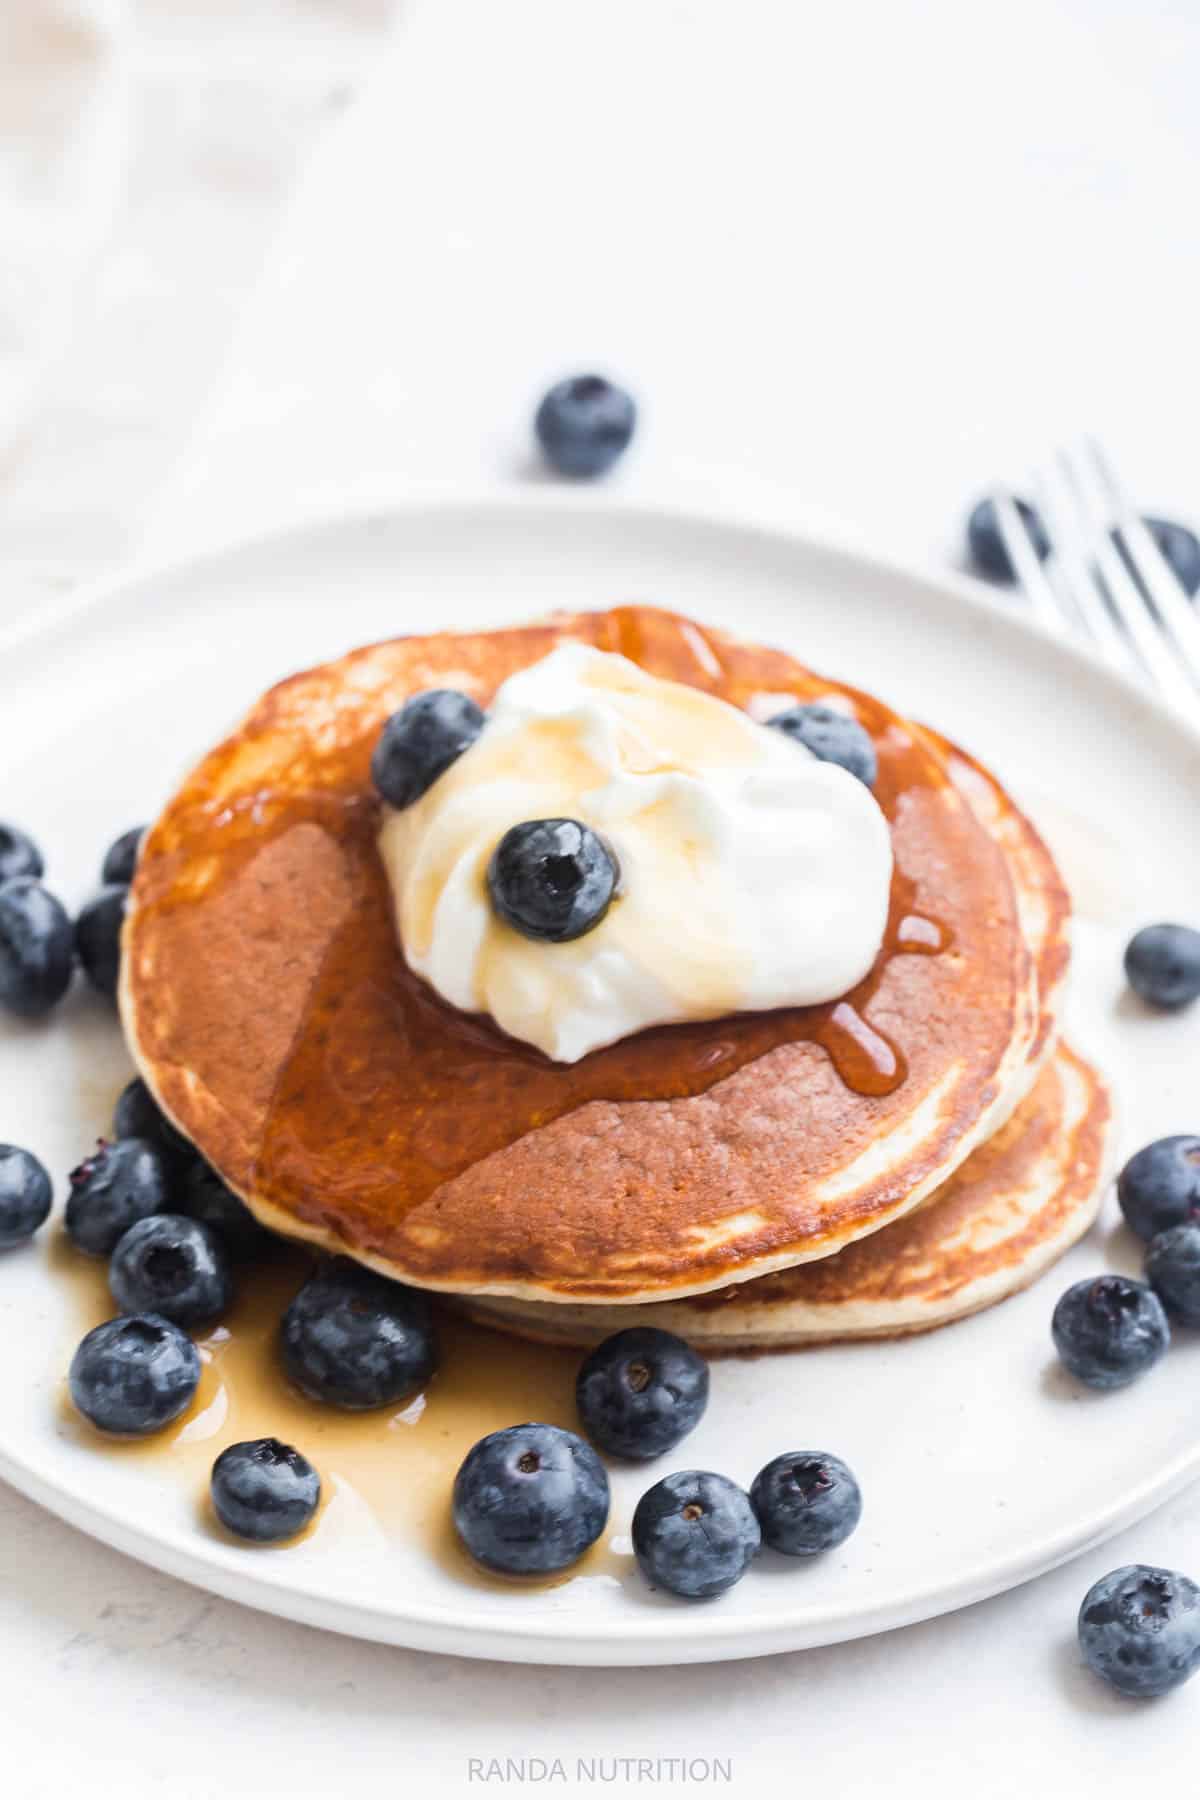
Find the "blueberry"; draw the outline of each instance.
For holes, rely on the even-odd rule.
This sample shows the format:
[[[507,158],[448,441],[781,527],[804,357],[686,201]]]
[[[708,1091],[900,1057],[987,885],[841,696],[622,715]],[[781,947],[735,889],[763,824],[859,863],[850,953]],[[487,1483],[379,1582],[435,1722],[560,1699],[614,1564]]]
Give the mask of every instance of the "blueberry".
[[[789,1556],[809,1556],[837,1547],[850,1536],[859,1523],[862,1509],[861,1491],[853,1474],[841,1459],[822,1452],[789,1452],[774,1459],[759,1472],[751,1486],[750,1499],[766,1545]]]
[[[66,1229],[77,1246],[89,1255],[108,1257],[132,1224],[165,1210],[167,1203],[167,1174],[161,1154],[146,1139],[130,1138],[111,1143],[99,1139],[96,1152],[70,1173],[71,1192],[66,1205]]]
[[[0,884],[20,877],[28,877],[39,881],[45,868],[43,856],[34,841],[24,832],[12,825],[0,824]]]
[[[143,1080],[135,1077],[122,1091],[117,1101],[113,1118],[113,1134],[115,1138],[140,1137],[149,1141],[161,1152],[172,1175],[198,1160],[192,1145],[163,1112]]]
[[[1124,959],[1125,971],[1130,984],[1141,998],[1149,1004],[1162,1010],[1177,1010],[1200,998],[1200,932],[1188,926],[1167,923],[1148,926],[1137,932],[1127,946]]]
[[[1200,1216],[1200,1136],[1178,1135],[1157,1140],[1137,1152],[1125,1165],[1118,1178],[1117,1190],[1120,1207],[1130,1228],[1146,1242],[1168,1228]]]
[[[1077,1282],[1062,1295],[1055,1308],[1052,1321],[1052,1337],[1061,1360],[1077,1379],[1093,1388],[1109,1390],[1124,1387],[1157,1363],[1170,1345],[1170,1328],[1161,1303],[1151,1287],[1123,1276],[1110,1274]]]
[[[80,961],[91,984],[103,995],[116,999],[120,970],[120,938],[128,890],[124,884],[108,884],[80,910],[75,926],[75,945]]]
[[[1147,1250],[1146,1263],[1147,1279],[1169,1312],[1187,1326],[1200,1328],[1200,1220],[1190,1220],[1169,1228],[1152,1239]]]
[[[320,1501],[321,1485],[318,1474],[302,1453],[272,1437],[232,1444],[214,1461],[210,1486],[214,1509],[222,1523],[238,1536],[257,1542],[277,1542],[295,1536],[309,1524]]]
[[[414,696],[384,724],[371,759],[371,775],[377,791],[389,805],[400,810],[416,802],[478,737],[485,723],[485,714],[471,697],[454,690],[431,690]]]
[[[526,1423],[491,1433],[469,1450],[455,1478],[452,1499],[453,1524],[465,1548],[483,1567],[508,1574],[546,1574],[562,1570],[578,1560],[603,1531],[609,1515],[610,1496],[607,1476],[593,1448],[574,1433],[543,1423]]]
[[[0,1005],[21,1017],[32,1019],[47,1013],[62,997],[70,983],[73,968],[74,950],[70,919],[57,899],[30,877],[20,877],[0,885]]]
[[[249,1261],[262,1254],[274,1241],[270,1233],[260,1225],[246,1205],[203,1160],[196,1157],[182,1178],[176,1198],[179,1211],[215,1230],[223,1242],[230,1257],[237,1261]]]
[[[390,1404],[407,1398],[425,1386],[436,1368],[436,1346],[428,1301],[421,1292],[391,1281],[341,1257],[311,1277],[285,1312],[281,1328],[281,1354],[288,1377],[310,1398],[354,1411]]]
[[[620,875],[615,859],[605,844],[589,827],[571,819],[556,818],[519,823],[504,833],[492,856],[486,875],[495,912],[522,935],[537,940],[564,942],[580,937],[600,923],[609,908]]]
[[[141,1219],[127,1230],[116,1245],[109,1264],[109,1288],[118,1306],[124,1313],[152,1312],[188,1327],[214,1319],[226,1310],[233,1295],[228,1253],[213,1229],[183,1215],[164,1213]]]
[[[990,498],[983,498],[971,511],[967,524],[967,542],[971,560],[982,572],[998,580],[1010,582],[1014,579],[1012,565],[1001,533],[994,503]],[[1040,561],[1050,555],[1050,542],[1040,515],[1032,505],[1021,499],[1016,499],[1014,503],[1030,534]]]
[[[1134,1563],[1110,1572],[1095,1583],[1084,1598],[1077,1622],[1080,1649],[1087,1666],[1127,1696],[1151,1697],[1167,1692],[1189,1679],[1200,1666],[1200,1589],[1188,1578],[1173,1571]]]
[[[0,1250],[10,1249],[27,1240],[44,1222],[51,1207],[52,1191],[50,1179],[43,1165],[28,1151],[12,1145],[0,1145]]]
[[[123,833],[111,844],[104,857],[101,870],[102,883],[128,886],[132,881],[135,871],[141,842],[147,828],[143,825],[131,828]]]
[[[644,1460],[659,1456],[679,1443],[698,1424],[707,1406],[710,1375],[706,1361],[676,1335],[653,1327],[633,1327],[606,1338],[584,1361],[577,1376],[576,1399],[581,1420],[590,1439],[604,1452],[631,1460]]]
[[[1143,521],[1186,594],[1192,598],[1200,589],[1200,537],[1189,528],[1174,522],[1156,517],[1146,516]]]
[[[72,1400],[80,1412],[100,1430],[121,1435],[145,1435],[160,1430],[187,1409],[197,1389],[201,1363],[195,1346],[180,1326],[152,1313],[116,1318],[96,1327],[85,1336],[71,1360],[68,1379]]]
[[[629,446],[636,423],[636,405],[629,394],[602,377],[588,374],[570,378],[552,387],[541,401],[535,419],[535,431],[544,456],[559,473],[574,477],[593,477],[606,472]]]
[[[819,760],[833,763],[847,770],[871,788],[878,776],[878,758],[870,736],[859,722],[832,706],[815,702],[792,707],[771,718],[767,724],[809,749]]]
[[[669,1475],[652,1487],[639,1499],[631,1525],[635,1556],[647,1582],[685,1598],[706,1598],[722,1593],[741,1579],[761,1546],[761,1531],[747,1493],[721,1474],[692,1470]]]

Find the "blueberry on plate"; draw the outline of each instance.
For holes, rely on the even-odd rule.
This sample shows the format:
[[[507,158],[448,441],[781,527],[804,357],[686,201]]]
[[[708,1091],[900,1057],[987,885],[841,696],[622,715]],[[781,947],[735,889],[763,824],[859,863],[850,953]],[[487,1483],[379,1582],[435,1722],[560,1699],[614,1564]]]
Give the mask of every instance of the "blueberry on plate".
[[[967,542],[970,559],[979,570],[997,580],[1011,582],[1014,578],[1012,566],[1001,532],[994,504],[990,497],[984,497],[972,509],[967,522]],[[1040,515],[1031,504],[1021,499],[1015,499],[1014,503],[1031,537],[1039,559],[1044,561],[1050,554],[1050,542]]]
[[[545,458],[558,473],[577,478],[595,477],[607,471],[630,445],[636,422],[636,407],[631,395],[599,375],[587,374],[566,379],[552,387],[542,399],[535,417],[535,433]]]
[[[179,1211],[213,1229],[223,1242],[230,1257],[236,1261],[250,1261],[264,1253],[274,1240],[241,1200],[202,1159],[196,1156],[184,1174],[175,1197]]]
[[[16,827],[8,824],[0,824],[0,884],[24,876],[40,881],[45,869],[43,856],[35,843],[27,834]]]
[[[873,786],[878,774],[877,753],[869,734],[858,721],[833,706],[818,702],[795,705],[772,717],[767,724],[805,747],[821,761],[833,763],[847,770],[869,787]]]
[[[861,1492],[854,1476],[843,1460],[830,1454],[814,1452],[788,1452],[772,1460],[757,1475],[750,1489],[750,1499],[766,1545],[789,1556],[809,1556],[835,1548],[847,1539],[859,1524],[862,1510]]]
[[[1136,933],[1125,950],[1124,963],[1127,979],[1135,991],[1147,1004],[1162,1010],[1174,1011],[1190,1004],[1200,996],[1200,931],[1184,925],[1164,923],[1145,927]]]
[[[415,695],[385,722],[371,757],[372,780],[381,797],[395,809],[403,809],[416,802],[479,736],[485,723],[485,715],[474,700],[457,690],[432,690]]]
[[[576,1400],[582,1425],[593,1443],[606,1453],[631,1460],[648,1460],[673,1448],[695,1428],[707,1408],[710,1374],[706,1361],[685,1342],[670,1332],[651,1327],[632,1327],[608,1337],[590,1353],[577,1373]]]
[[[524,936],[539,941],[564,942],[580,937],[602,922],[611,902],[620,876],[616,860],[602,840],[587,826],[573,819],[555,818],[523,822],[510,828],[499,841],[488,866],[487,881],[493,906],[500,917]]]
[[[742,1578],[761,1546],[761,1530],[747,1493],[721,1474],[691,1470],[669,1475],[650,1488],[638,1502],[632,1521],[632,1545],[641,1571],[649,1583],[685,1598],[708,1598],[724,1592]]]
[[[237,1536],[260,1543],[278,1542],[295,1536],[309,1524],[320,1502],[321,1484],[316,1470],[299,1451],[273,1437],[235,1443],[220,1453],[213,1465],[210,1488],[214,1509],[222,1523]]]
[[[161,1110],[143,1079],[135,1078],[129,1082],[118,1098],[113,1115],[113,1134],[115,1138],[136,1137],[146,1139],[161,1152],[172,1174],[189,1166],[198,1159],[189,1141]]]
[[[168,1196],[166,1169],[160,1152],[145,1139],[130,1138],[111,1143],[101,1138],[94,1153],[71,1172],[65,1220],[67,1232],[78,1247],[90,1255],[108,1257],[132,1224],[166,1210]]]
[[[1128,1160],[1117,1179],[1118,1202],[1129,1227],[1146,1242],[1165,1230],[1193,1218],[1200,1218],[1200,1136],[1176,1135],[1153,1141]]]
[[[1108,1390],[1124,1387],[1157,1364],[1170,1345],[1170,1328],[1160,1300],[1149,1286],[1120,1275],[1110,1274],[1077,1282],[1062,1295],[1053,1312],[1052,1338],[1062,1362],[1078,1380],[1094,1388]]]
[[[1188,1327],[1200,1327],[1200,1219],[1193,1219],[1171,1227],[1155,1236],[1148,1246],[1145,1264],[1147,1279],[1170,1314]]]
[[[1184,1683],[1200,1668],[1200,1589],[1188,1578],[1170,1570],[1134,1563],[1117,1569],[1097,1580],[1083,1600],[1078,1619],[1078,1640],[1087,1667],[1128,1696],[1155,1697]]]
[[[313,1275],[293,1300],[282,1320],[280,1341],[284,1367],[291,1381],[310,1398],[352,1411],[387,1405],[407,1398],[426,1386],[437,1365],[436,1345],[428,1299],[419,1291],[392,1281],[341,1257]]]
[[[160,1430],[186,1410],[196,1392],[201,1368],[199,1355],[189,1336],[172,1321],[150,1313],[112,1319],[88,1332],[76,1350],[69,1368],[69,1390],[75,1406],[97,1429],[114,1434],[141,1436]]]
[[[11,1145],[0,1145],[0,1250],[10,1249],[30,1238],[44,1222],[50,1211],[52,1192],[50,1177],[41,1162],[27,1150]]]
[[[198,1221],[177,1214],[161,1213],[138,1221],[127,1230],[115,1246],[109,1265],[109,1287],[117,1306],[125,1313],[152,1312],[187,1327],[214,1319],[227,1309],[233,1294],[228,1252],[215,1231]]]
[[[92,986],[107,997],[115,999],[118,989],[120,969],[120,941],[128,890],[125,884],[108,884],[81,909],[75,923],[75,946],[86,975]]]
[[[101,879],[104,884],[130,885],[135,872],[141,842],[147,828],[143,825],[128,829],[111,844],[104,857],[101,869]]]
[[[489,1434],[470,1449],[455,1478],[452,1499],[452,1519],[463,1546],[482,1566],[497,1572],[523,1575],[556,1573],[578,1560],[603,1531],[609,1515],[610,1497],[607,1475],[593,1448],[574,1433],[543,1423],[525,1423]]]
[[[44,1015],[62,998],[70,983],[75,958],[71,921],[59,901],[31,877],[19,877],[0,885],[0,1006],[27,1020]]]

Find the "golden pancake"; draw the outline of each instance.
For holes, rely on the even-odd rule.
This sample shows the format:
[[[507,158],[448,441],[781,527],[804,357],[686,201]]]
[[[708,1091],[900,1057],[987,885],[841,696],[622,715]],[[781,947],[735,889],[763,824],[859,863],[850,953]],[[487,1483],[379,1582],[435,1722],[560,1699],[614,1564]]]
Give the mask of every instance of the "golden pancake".
[[[704,1291],[830,1254],[917,1206],[1013,1111],[1050,1039],[1053,1007],[1039,998],[1037,973],[1062,963],[1063,892],[1049,855],[993,780],[974,768],[877,700],[817,676],[792,659],[652,609],[628,608],[498,632],[402,639],[360,650],[275,687],[188,779],[147,837],[130,899],[123,943],[122,1014],[137,1065],[169,1115],[265,1223],[430,1288],[560,1301],[635,1302]],[[880,762],[876,794],[891,825],[895,866],[887,937],[869,977],[839,1003],[652,1029],[564,1066],[445,1005],[408,970],[396,941],[367,764],[381,724],[411,693],[434,686],[461,687],[485,705],[500,682],[568,639],[623,653],[657,675],[694,684],[764,718],[792,700],[840,694],[873,736]]]

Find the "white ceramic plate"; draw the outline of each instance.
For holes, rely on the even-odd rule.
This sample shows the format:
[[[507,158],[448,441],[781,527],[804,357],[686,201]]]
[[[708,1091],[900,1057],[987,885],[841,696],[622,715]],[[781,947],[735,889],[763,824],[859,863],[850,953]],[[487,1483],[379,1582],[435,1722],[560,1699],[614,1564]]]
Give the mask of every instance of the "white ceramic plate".
[[[1199,1124],[1200,1018],[1150,1018],[1123,993],[1119,951],[1131,928],[1154,917],[1194,916],[1200,887],[1200,740],[1081,655],[1044,637],[967,584],[924,578],[790,536],[601,504],[569,494],[523,502],[394,510],[305,527],[123,583],[6,642],[3,669],[4,816],[27,823],[48,849],[53,883],[72,904],[84,896],[109,837],[159,806],[182,771],[266,685],[295,668],[381,636],[450,625],[487,626],[564,608],[651,600],[779,645],[933,723],[981,755],[1018,791],[1059,847],[1080,904],[1072,1030],[1116,1078],[1126,1147]],[[90,1451],[64,1424],[57,1403],[73,1311],[45,1242],[0,1260],[0,1473],[69,1521],[147,1562],[234,1599],[317,1625],[427,1649],[531,1661],[629,1664],[720,1659],[812,1645],[885,1629],[960,1606],[1047,1569],[1145,1512],[1200,1471],[1195,1398],[1200,1350],[1185,1340],[1143,1384],[1110,1397],[1085,1394],[1061,1375],[1048,1344],[1049,1311],[1066,1282],[1105,1265],[1135,1270],[1138,1255],[1109,1201],[1100,1228],[1042,1285],[993,1311],[929,1337],[716,1365],[711,1408],[699,1431],[661,1467],[715,1466],[744,1481],[782,1448],[834,1449],[858,1470],[867,1501],[862,1527],[843,1549],[806,1567],[764,1560],[730,1595],[696,1608],[647,1593],[632,1569],[531,1593],[475,1590],[340,1493],[339,1525],[282,1554],[238,1549],[198,1530],[194,1502],[163,1466]],[[80,991],[46,1026],[0,1025],[0,1139],[29,1144],[61,1175],[103,1126],[129,1067],[111,1014]],[[634,1502],[651,1475],[617,1471],[612,1522],[619,1553]]]

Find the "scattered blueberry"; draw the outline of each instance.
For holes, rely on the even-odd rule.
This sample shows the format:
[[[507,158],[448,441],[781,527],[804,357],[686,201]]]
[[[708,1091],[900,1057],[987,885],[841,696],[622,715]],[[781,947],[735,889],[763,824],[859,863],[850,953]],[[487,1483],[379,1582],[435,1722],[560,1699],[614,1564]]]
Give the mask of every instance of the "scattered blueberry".
[[[468,1552],[487,1569],[512,1574],[548,1574],[565,1568],[578,1560],[603,1531],[609,1514],[610,1496],[607,1475],[593,1448],[575,1434],[550,1424],[525,1423],[489,1434],[468,1451],[453,1486],[452,1513],[455,1529]]]
[[[0,884],[20,877],[28,877],[39,881],[45,869],[43,856],[34,841],[24,832],[12,825],[0,824]]]
[[[120,940],[128,889],[124,884],[107,885],[81,909],[75,924],[75,944],[79,959],[90,982],[103,995],[116,999],[120,970]]]
[[[341,1257],[311,1277],[289,1306],[281,1325],[281,1354],[288,1377],[310,1398],[351,1410],[372,1408],[404,1400],[425,1386],[436,1368],[436,1344],[426,1295],[383,1277]]]
[[[232,1444],[214,1462],[211,1477],[211,1495],[215,1511],[223,1524],[236,1535],[257,1542],[278,1542],[295,1536],[309,1524],[320,1501],[321,1485],[317,1472],[300,1452],[272,1437]]]
[[[99,1139],[96,1152],[70,1173],[71,1191],[66,1204],[66,1229],[77,1246],[90,1255],[108,1257],[132,1224],[165,1210],[167,1203],[167,1174],[161,1154],[146,1139],[128,1138],[112,1143]]]
[[[1120,1275],[1110,1274],[1077,1282],[1063,1294],[1055,1308],[1052,1321],[1052,1337],[1061,1360],[1077,1379],[1093,1388],[1109,1390],[1125,1386],[1154,1366],[1168,1349],[1171,1331],[1161,1302],[1149,1286]]]
[[[722,1593],[741,1579],[761,1546],[761,1531],[748,1494],[721,1474],[692,1470],[669,1475],[648,1490],[637,1503],[632,1524],[632,1541],[637,1562],[649,1583],[685,1598],[706,1598]]]
[[[135,872],[141,842],[147,828],[143,826],[137,826],[126,831],[112,843],[104,857],[101,870],[101,879],[104,884],[115,884],[127,886],[131,883]]]
[[[1200,1218],[1167,1228],[1152,1239],[1147,1250],[1146,1271],[1147,1279],[1169,1312],[1189,1327],[1200,1327]]]
[[[1178,1135],[1160,1139],[1138,1151],[1125,1165],[1118,1178],[1117,1190],[1120,1207],[1130,1228],[1146,1242],[1168,1228],[1200,1216],[1200,1136]]]
[[[819,760],[833,763],[847,770],[869,787],[873,786],[878,774],[877,754],[870,736],[860,723],[835,707],[819,702],[795,705],[773,717],[767,723],[810,750]]]
[[[984,573],[998,580],[1010,582],[1014,579],[1012,565],[1000,529],[995,507],[991,498],[983,498],[971,511],[967,524],[968,549],[972,562]],[[1032,538],[1039,559],[1044,560],[1050,553],[1049,539],[1039,513],[1031,504],[1017,498],[1014,503]]]
[[[1187,595],[1192,598],[1200,589],[1200,540],[1194,531],[1171,521],[1147,516],[1144,522]]]
[[[1173,1571],[1135,1563],[1110,1572],[1095,1583],[1084,1598],[1077,1623],[1080,1649],[1088,1667],[1127,1696],[1154,1697],[1183,1684],[1200,1668],[1200,1589],[1188,1578]]]
[[[262,1254],[273,1241],[271,1234],[259,1224],[250,1210],[241,1200],[202,1159],[196,1156],[183,1177],[175,1197],[179,1211],[215,1230],[224,1243],[230,1257],[237,1261],[249,1261]]]
[[[178,1130],[161,1109],[143,1079],[134,1078],[122,1091],[117,1101],[113,1118],[113,1134],[115,1138],[138,1137],[149,1141],[162,1153],[172,1173],[187,1167],[197,1160],[196,1153],[187,1138]]]
[[[377,791],[393,808],[402,809],[416,802],[480,735],[486,716],[472,698],[456,690],[432,690],[415,695],[385,722],[371,758],[371,775]]]
[[[109,1287],[118,1306],[124,1313],[152,1312],[187,1327],[213,1320],[226,1310],[233,1295],[228,1253],[217,1234],[208,1226],[179,1214],[163,1213],[139,1220],[124,1233],[113,1251],[109,1266]]]
[[[588,826],[571,819],[554,818],[520,823],[507,830],[493,853],[486,876],[494,910],[524,937],[561,943],[579,937],[598,925],[606,914],[620,877],[616,860],[603,842]]]
[[[1188,926],[1167,923],[1144,927],[1131,939],[1125,951],[1124,966],[1129,983],[1145,1002],[1162,1010],[1177,1010],[1200,998],[1200,932]]]
[[[70,919],[57,899],[30,877],[19,877],[0,885],[0,1005],[21,1017],[31,1019],[43,1015],[61,999],[70,983],[75,955]]]
[[[10,1249],[27,1240],[44,1222],[49,1213],[52,1197],[50,1178],[42,1164],[28,1151],[12,1145],[0,1145],[0,1250]]]
[[[606,1338],[584,1361],[577,1376],[576,1399],[581,1421],[590,1439],[605,1453],[632,1460],[648,1460],[673,1448],[698,1424],[708,1404],[709,1370],[706,1361],[675,1334],[652,1327],[632,1327]]]
[[[550,389],[540,403],[535,420],[536,435],[545,458],[559,473],[574,477],[593,477],[606,472],[629,446],[636,423],[636,405],[629,394],[602,377],[588,374],[566,379]]]
[[[862,1510],[861,1492],[854,1476],[843,1460],[825,1453],[789,1452],[774,1459],[761,1470],[751,1486],[750,1499],[766,1545],[787,1555],[808,1556],[837,1547],[850,1536],[859,1523]]]
[[[71,1360],[68,1379],[72,1400],[80,1412],[101,1431],[125,1435],[147,1435],[164,1427],[188,1408],[200,1378],[200,1359],[193,1342],[177,1324],[151,1313],[118,1318],[99,1325],[85,1336]]]

